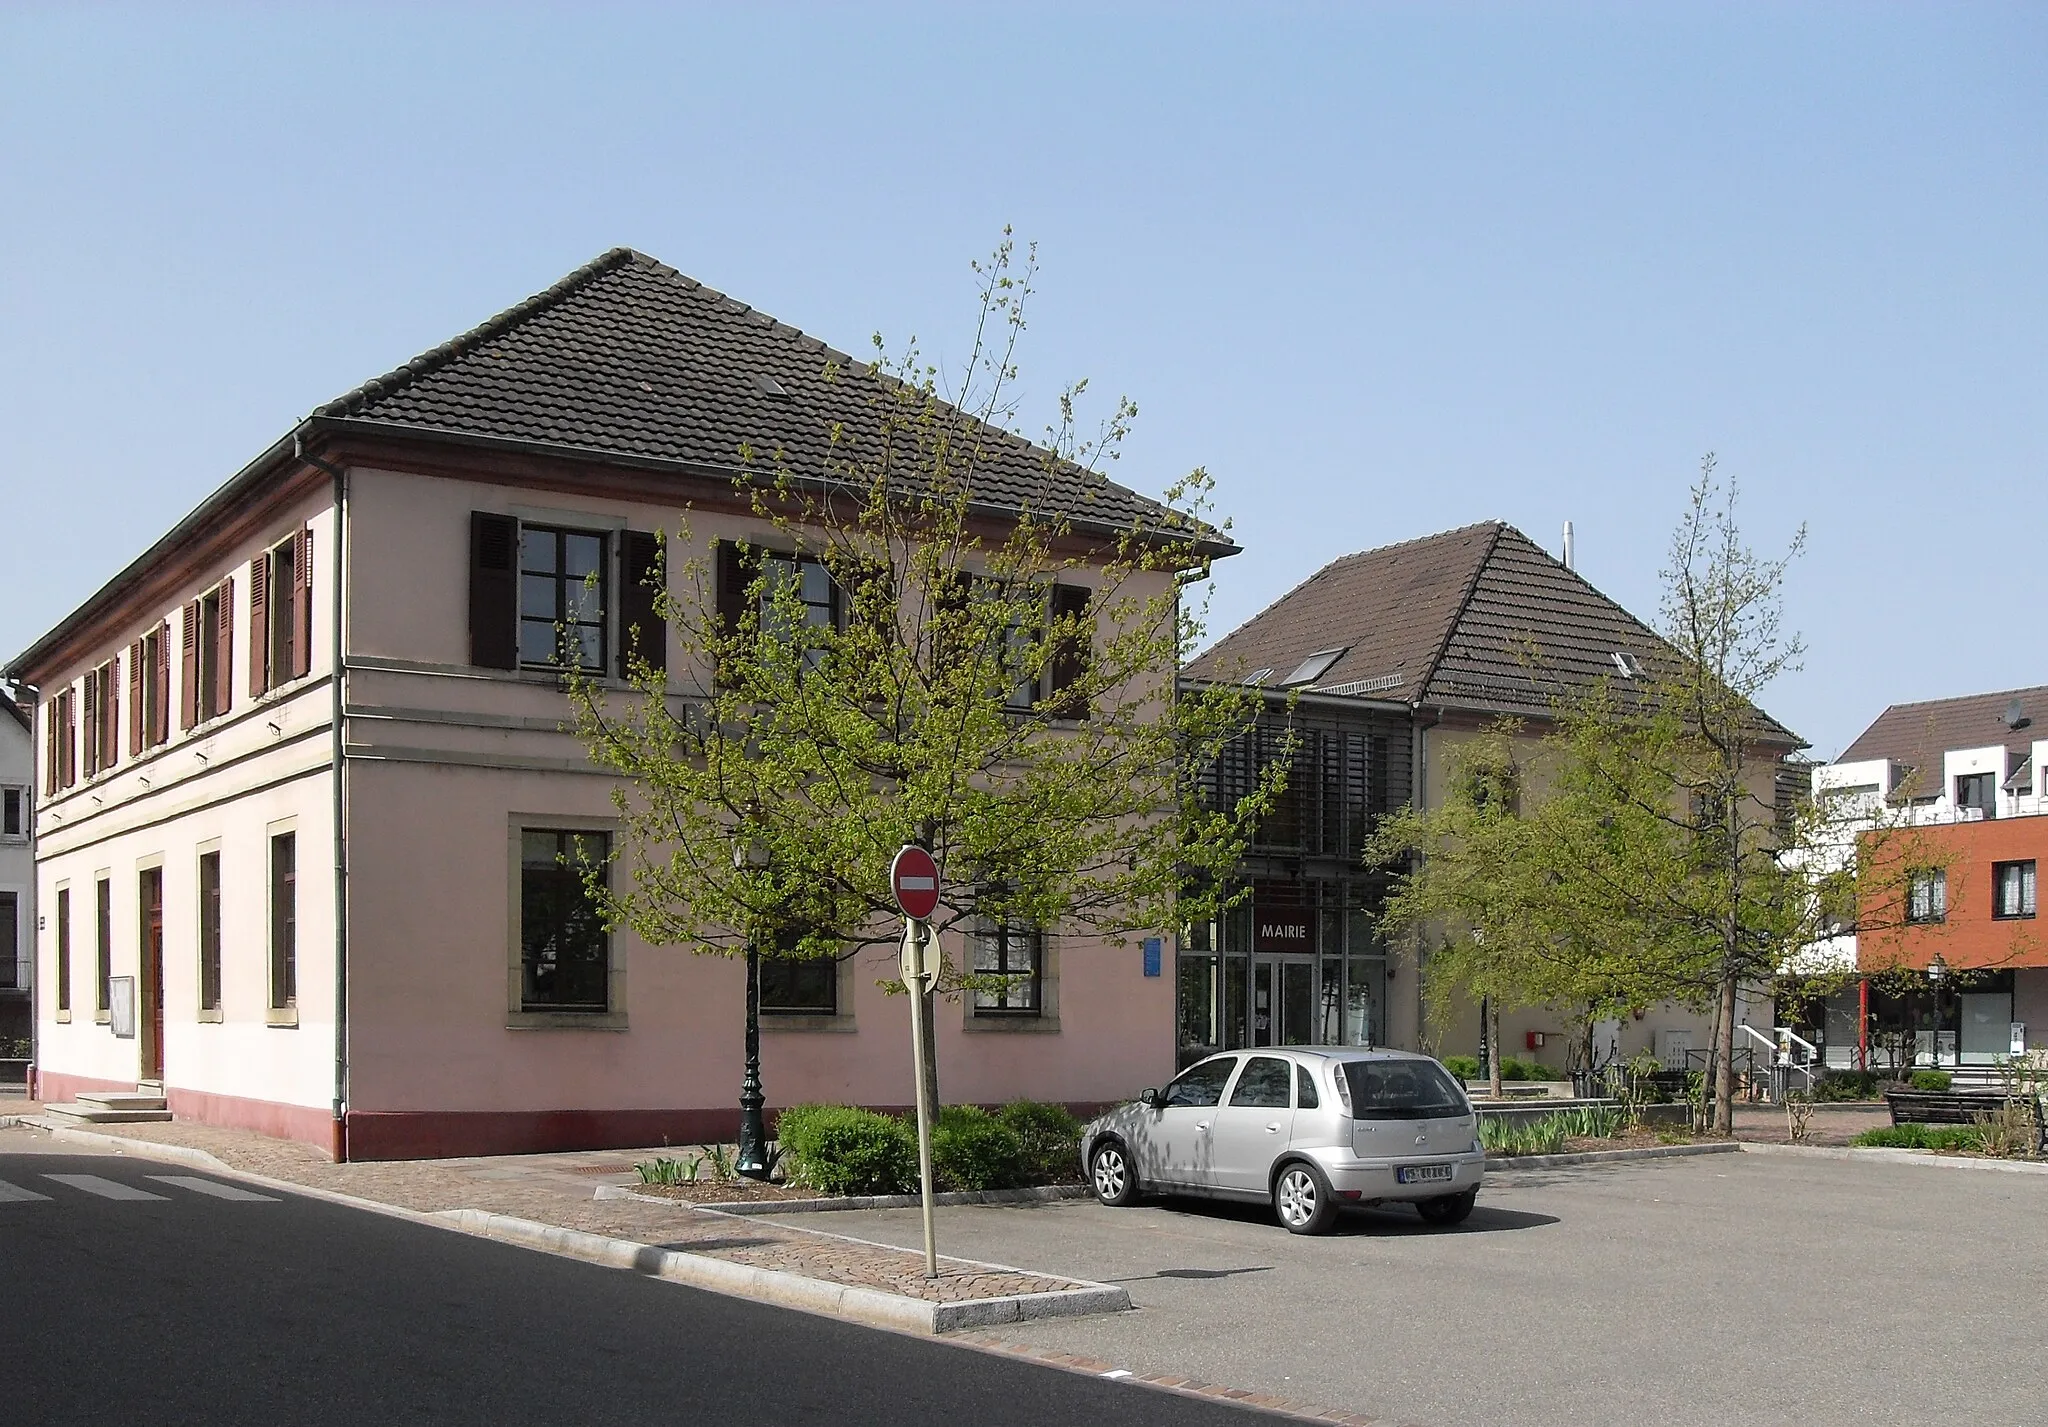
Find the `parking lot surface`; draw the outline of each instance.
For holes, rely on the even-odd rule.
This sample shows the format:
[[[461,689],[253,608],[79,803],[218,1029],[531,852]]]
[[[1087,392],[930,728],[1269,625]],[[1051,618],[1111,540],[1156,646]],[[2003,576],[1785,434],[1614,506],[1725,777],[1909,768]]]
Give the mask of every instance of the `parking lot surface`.
[[[1425,1427],[1522,1427],[1920,1424],[1952,1419],[1983,1427],[2037,1427],[2048,1418],[2040,1367],[2048,1353],[2048,1177],[1733,1154],[1505,1174],[1491,1178],[1470,1221],[1456,1230],[1427,1229],[1411,1210],[1360,1211],[1326,1239],[1294,1238],[1258,1209],[1185,1200],[1115,1211],[1087,1202],[940,1209],[940,1247],[949,1254],[1126,1284],[1138,1312],[1004,1327],[1002,1338],[1103,1359],[1134,1371],[1171,1373]],[[791,1221],[908,1247],[920,1242],[915,1210],[806,1215]]]

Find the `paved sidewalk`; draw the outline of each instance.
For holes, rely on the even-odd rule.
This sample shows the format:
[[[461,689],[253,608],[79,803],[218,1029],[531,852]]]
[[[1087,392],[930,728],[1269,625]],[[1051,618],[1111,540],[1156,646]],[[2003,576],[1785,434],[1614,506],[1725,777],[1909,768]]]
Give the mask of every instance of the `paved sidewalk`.
[[[306,1145],[186,1121],[106,1126],[102,1131],[122,1138],[201,1150],[235,1170],[421,1212],[473,1210],[930,1302],[951,1303],[1074,1290],[1088,1285],[1070,1279],[942,1258],[938,1280],[925,1279],[922,1253],[849,1239],[835,1233],[701,1211],[684,1204],[594,1197],[597,1186],[637,1184],[634,1162],[675,1151],[659,1148],[441,1160],[335,1164]]]

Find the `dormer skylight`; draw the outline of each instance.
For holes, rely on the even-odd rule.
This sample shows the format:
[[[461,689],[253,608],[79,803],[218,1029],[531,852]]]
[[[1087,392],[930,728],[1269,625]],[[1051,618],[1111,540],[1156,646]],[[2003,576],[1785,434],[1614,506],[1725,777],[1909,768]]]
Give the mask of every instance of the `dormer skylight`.
[[[1348,650],[1349,645],[1315,652],[1306,657],[1281,683],[1281,687],[1291,687],[1313,683],[1331,668]]]
[[[758,373],[753,376],[754,385],[761,394],[777,399],[788,400],[791,394],[774,376]]]
[[[1633,679],[1641,677],[1646,672],[1641,661],[1635,654],[1625,651],[1613,651],[1609,656],[1622,677]]]

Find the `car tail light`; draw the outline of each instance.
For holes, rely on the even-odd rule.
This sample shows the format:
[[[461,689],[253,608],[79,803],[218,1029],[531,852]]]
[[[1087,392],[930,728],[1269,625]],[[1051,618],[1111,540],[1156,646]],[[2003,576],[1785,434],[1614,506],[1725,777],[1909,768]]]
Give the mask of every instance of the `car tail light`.
[[[1333,1080],[1338,1100],[1347,1118],[1352,1114],[1352,1099],[1344,1064],[1334,1062],[1331,1066]]]

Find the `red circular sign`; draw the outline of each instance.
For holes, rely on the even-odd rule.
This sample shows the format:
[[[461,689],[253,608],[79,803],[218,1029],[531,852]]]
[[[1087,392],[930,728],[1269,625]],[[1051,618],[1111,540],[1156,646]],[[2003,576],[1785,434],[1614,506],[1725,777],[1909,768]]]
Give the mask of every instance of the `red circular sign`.
[[[897,904],[906,916],[916,920],[926,920],[936,911],[939,900],[939,870],[929,852],[917,846],[903,846],[892,861],[890,876],[892,891]]]

